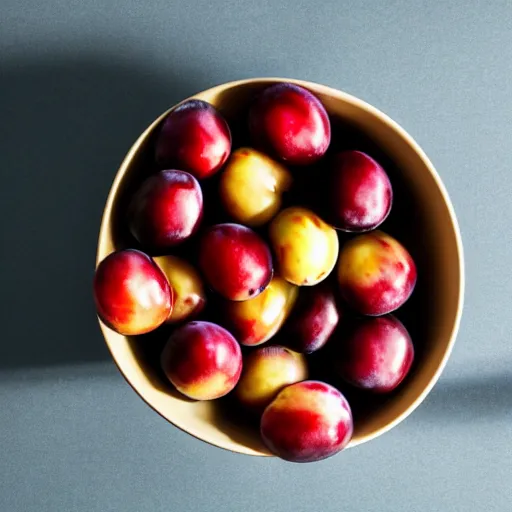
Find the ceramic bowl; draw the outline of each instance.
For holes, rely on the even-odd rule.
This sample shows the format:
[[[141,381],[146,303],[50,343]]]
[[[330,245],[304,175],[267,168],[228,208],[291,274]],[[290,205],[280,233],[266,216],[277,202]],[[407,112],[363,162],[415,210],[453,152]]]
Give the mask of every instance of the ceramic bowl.
[[[343,147],[362,149],[373,155],[387,170],[393,183],[395,199],[392,213],[381,227],[401,241],[413,255],[418,267],[418,281],[414,294],[398,315],[407,326],[415,343],[416,359],[412,371],[397,390],[384,398],[368,398],[363,409],[355,409],[355,429],[350,447],[372,440],[398,424],[422,402],[439,378],[454,344],[462,312],[464,281],[463,251],[455,213],[442,181],[425,153],[406,131],[379,110],[344,92],[318,84],[296,80],[263,78],[225,83],[192,96],[211,103],[226,116],[236,137],[236,126],[243,124],[249,103],[254,94],[269,84],[281,81],[293,82],[310,90],[319,97],[332,117],[333,141]],[[143,340],[118,334],[100,322],[103,335],[114,360],[126,380],[145,402],[171,423],[199,439],[228,450],[251,455],[269,455],[256,430],[237,421],[224,411],[221,402],[192,402],[173,390],[160,371],[158,364],[160,342],[151,338]],[[129,151],[118,171],[106,203],[99,236],[97,264],[112,251],[131,245],[124,221],[126,203],[134,189],[144,176],[156,169],[153,162],[153,146],[156,133],[167,111],[144,131]]]

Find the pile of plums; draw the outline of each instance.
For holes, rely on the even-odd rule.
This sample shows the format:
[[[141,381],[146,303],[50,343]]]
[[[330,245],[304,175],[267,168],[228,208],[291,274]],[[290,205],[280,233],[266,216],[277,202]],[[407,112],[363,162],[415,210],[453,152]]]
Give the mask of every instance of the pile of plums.
[[[115,251],[100,262],[95,273],[94,292],[98,316],[108,327],[124,335],[141,335],[166,325],[174,326],[159,357],[162,371],[177,391],[194,400],[213,400],[231,393],[232,403],[258,421],[262,440],[272,453],[288,461],[307,462],[323,459],[343,450],[353,434],[353,413],[345,393],[320,378],[310,378],[311,353],[335,347],[328,361],[340,379],[364,393],[388,393],[400,385],[410,369],[415,351],[406,327],[392,314],[410,298],[416,283],[416,266],[410,254],[398,240],[376,228],[387,218],[393,203],[392,185],[385,169],[367,153],[355,150],[331,151],[331,120],[319,97],[292,83],[277,83],[266,87],[254,97],[243,121],[249,142],[235,147],[227,120],[210,104],[200,100],[188,100],[170,112],[161,124],[154,147],[154,161],[161,171],[148,174],[130,200],[124,216],[134,241],[132,247]],[[296,199],[308,191],[309,182],[318,209]],[[184,244],[189,250],[186,259],[178,254]],[[296,183],[301,183],[301,194],[294,195]]]

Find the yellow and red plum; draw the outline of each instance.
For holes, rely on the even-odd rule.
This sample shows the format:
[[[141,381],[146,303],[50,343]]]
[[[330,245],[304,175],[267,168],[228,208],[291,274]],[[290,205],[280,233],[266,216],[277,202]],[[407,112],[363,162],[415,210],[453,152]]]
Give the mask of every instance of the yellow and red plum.
[[[338,238],[335,230],[311,210],[300,207],[290,207],[281,211],[273,220],[270,225],[269,234],[271,242],[277,261],[280,275],[291,283],[301,286],[313,286],[326,279],[333,269],[338,258],[339,246]]]
[[[178,323],[196,316],[203,310],[206,303],[206,295],[202,280],[197,270],[189,263],[183,259],[170,255],[166,255],[153,258],[155,262],[163,272],[174,292],[174,306],[170,315],[165,323]]]
[[[169,113],[162,125],[156,144],[156,161],[162,167],[173,167],[187,171],[200,180],[207,178],[219,171],[229,156],[231,149],[231,135],[229,127],[222,115],[209,103],[199,100],[188,100]]]
[[[328,219],[331,224],[341,230],[351,232],[362,232],[374,229],[380,225],[387,217],[391,209],[393,197],[392,187],[388,176],[383,168],[370,156],[360,151],[344,151],[334,155],[330,164],[329,175],[327,183],[328,208],[329,212]]]
[[[249,409],[260,414],[265,408],[285,386],[308,379],[308,371],[306,359],[303,355],[279,345],[269,345],[271,346],[259,347],[244,357],[242,374],[234,392],[238,400]]]
[[[224,396],[232,390],[239,380],[242,368],[242,358],[240,346],[234,337],[225,329],[213,323],[204,321],[192,321],[176,329],[169,339],[161,355],[161,367],[169,380],[183,395],[196,400],[211,400]]]
[[[346,243],[340,252],[338,263],[337,274],[340,291],[347,304],[356,311],[364,315],[375,316],[390,313],[404,304],[412,293],[416,283],[417,273],[415,264],[411,256],[402,244],[392,237],[380,231],[374,231],[356,237]]]
[[[275,455],[283,459],[293,462],[312,462],[321,460],[334,455],[342,450],[350,441],[353,431],[353,420],[351,408],[345,397],[334,387],[324,382],[307,380],[285,387],[267,407],[262,415],[260,427],[261,436],[268,449]]]
[[[340,342],[338,359],[336,366],[341,377],[349,383],[357,387],[379,393],[390,392],[400,384],[409,372],[414,358],[414,348],[408,332],[403,324],[392,315],[382,317],[368,318],[359,321],[347,331]]]
[[[163,273],[150,257],[141,251],[130,249],[126,249],[112,253],[100,262],[95,272],[94,285],[94,295],[97,312],[101,320],[108,326],[117,332],[124,335],[137,335],[149,332],[157,328],[168,318],[172,311],[174,299],[173,290],[169,285]]]
[[[328,148],[331,138],[331,129],[329,117],[322,103],[314,94],[302,87],[289,83],[278,83],[270,86],[263,90],[252,106],[249,113],[249,129],[252,140],[256,147],[292,165],[306,165],[314,163],[324,155]]]
[[[256,297],[267,287],[273,275],[272,255],[269,248],[262,238],[250,228],[235,223],[225,223],[212,226],[205,231],[200,242],[199,265],[202,272],[211,288],[225,298],[231,300],[238,301]]]
[[[164,170],[146,179],[133,197],[128,209],[128,219],[130,230],[139,243],[147,247],[164,249],[178,245],[195,233],[199,226],[203,212],[203,195],[198,181],[189,173],[178,170]]]
[[[233,152],[220,178],[219,193],[224,209],[235,221],[248,226],[260,226],[271,220],[281,208],[282,200],[282,194],[290,188],[292,183],[292,178],[290,173],[283,165],[264,154],[251,148],[244,147]]]
[[[293,307],[298,293],[298,288],[278,276],[274,276],[264,291],[254,298],[243,301],[224,301],[223,310],[226,325],[240,343],[247,346],[259,345],[267,341],[275,335],[284,323]]]

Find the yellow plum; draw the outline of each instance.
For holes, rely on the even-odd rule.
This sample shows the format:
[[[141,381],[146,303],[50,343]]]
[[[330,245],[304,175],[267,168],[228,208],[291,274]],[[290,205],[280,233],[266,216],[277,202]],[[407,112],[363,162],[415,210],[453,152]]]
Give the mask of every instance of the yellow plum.
[[[282,194],[290,188],[292,183],[292,178],[286,167],[262,153],[253,149],[244,147],[233,152],[220,178],[219,192],[222,203],[227,213],[237,222],[253,227],[263,225],[272,219],[281,208],[282,200]]]
[[[177,323],[195,316],[203,310],[206,302],[205,290],[200,276],[196,269],[189,263],[180,258],[170,255],[154,257],[155,263],[160,267],[174,291],[174,308],[165,323]]]
[[[258,348],[244,357],[242,374],[235,390],[235,395],[242,404],[256,412],[261,412],[285,386],[308,379],[308,370],[305,356],[279,345],[272,345]]]
[[[265,290],[253,299],[242,301],[226,301],[224,305],[224,314],[227,326],[239,342],[244,345],[251,346],[258,345],[267,341],[277,333],[289,315],[295,303],[298,293],[298,288],[279,276],[274,276]]]
[[[312,211],[301,207],[289,207],[278,214],[272,221],[269,234],[271,242],[278,264],[278,269],[281,276],[291,283],[301,286],[313,286],[326,279],[336,265],[339,249],[338,237],[335,230]]]

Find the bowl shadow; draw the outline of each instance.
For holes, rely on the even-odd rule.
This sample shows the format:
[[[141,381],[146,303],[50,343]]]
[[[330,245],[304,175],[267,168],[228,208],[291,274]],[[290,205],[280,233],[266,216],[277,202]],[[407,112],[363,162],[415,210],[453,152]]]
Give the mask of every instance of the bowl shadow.
[[[3,135],[0,139],[2,186],[0,193],[0,226],[4,250],[0,252],[0,276],[6,300],[2,309],[3,342],[0,346],[0,369],[102,361],[110,358],[97,323],[92,291],[98,231],[107,195],[116,171],[130,143],[157,114],[202,85],[194,70],[180,68],[178,73],[159,76],[152,70],[149,81],[147,64],[136,55],[122,57],[107,46],[102,53],[76,50],[69,54],[62,51],[0,63]]]

